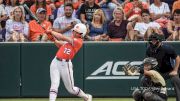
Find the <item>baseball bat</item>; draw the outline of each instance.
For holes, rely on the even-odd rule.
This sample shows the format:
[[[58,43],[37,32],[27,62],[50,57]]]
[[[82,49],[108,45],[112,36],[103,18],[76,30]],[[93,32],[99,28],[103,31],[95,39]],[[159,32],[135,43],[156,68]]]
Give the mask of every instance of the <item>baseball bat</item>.
[[[29,7],[25,4],[23,4],[24,9],[25,9],[32,18],[37,21],[38,24],[40,24],[40,22],[36,16],[30,11]],[[44,29],[44,28],[43,27],[43,29]]]

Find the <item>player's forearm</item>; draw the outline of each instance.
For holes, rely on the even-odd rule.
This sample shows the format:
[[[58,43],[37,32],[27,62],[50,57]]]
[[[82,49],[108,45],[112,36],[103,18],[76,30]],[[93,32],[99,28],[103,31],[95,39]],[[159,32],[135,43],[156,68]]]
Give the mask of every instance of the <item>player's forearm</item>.
[[[64,33],[65,31],[58,28],[53,28],[53,31],[60,33]]]
[[[63,35],[60,33],[54,32],[56,31],[51,31],[51,34],[58,40],[66,41],[70,43],[72,43],[72,39],[69,37],[67,37]]]
[[[56,39],[61,40],[62,40],[64,36],[60,33],[53,31],[51,31],[51,33]]]

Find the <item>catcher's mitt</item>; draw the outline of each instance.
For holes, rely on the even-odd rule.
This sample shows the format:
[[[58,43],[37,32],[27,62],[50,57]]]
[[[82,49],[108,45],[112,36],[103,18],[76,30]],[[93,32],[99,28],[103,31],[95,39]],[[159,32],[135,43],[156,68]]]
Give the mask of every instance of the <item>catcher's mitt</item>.
[[[137,75],[135,74],[139,73],[139,67],[132,65],[129,63],[128,63],[122,67],[123,71],[124,71],[125,75]]]

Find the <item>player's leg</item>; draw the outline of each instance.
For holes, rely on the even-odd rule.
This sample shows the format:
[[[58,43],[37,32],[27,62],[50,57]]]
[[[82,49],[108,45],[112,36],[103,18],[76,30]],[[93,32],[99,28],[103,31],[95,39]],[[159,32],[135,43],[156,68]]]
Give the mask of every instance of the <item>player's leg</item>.
[[[133,97],[135,101],[143,101],[142,93],[139,89],[135,89],[132,94]]]
[[[57,64],[59,64],[59,61],[56,60],[56,58],[54,58],[50,66],[50,73],[51,85],[49,95],[49,101],[55,101],[57,97],[59,84],[60,82],[60,76],[58,66],[61,66]]]
[[[71,62],[67,62],[67,63],[63,65],[66,65],[66,69],[65,67],[63,72],[61,72],[61,76],[65,86],[68,92],[72,94],[80,97],[85,99],[86,100],[87,100],[89,96],[83,92],[80,88],[74,86],[74,82],[73,71],[73,67]]]

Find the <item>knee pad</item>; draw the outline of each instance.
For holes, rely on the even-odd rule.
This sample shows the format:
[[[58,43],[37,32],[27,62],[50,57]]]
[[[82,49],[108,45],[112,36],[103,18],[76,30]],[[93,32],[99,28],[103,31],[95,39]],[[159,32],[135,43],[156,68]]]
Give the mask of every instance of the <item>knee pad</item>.
[[[142,98],[142,94],[140,90],[139,89],[135,89],[133,93],[132,94],[133,97],[135,101],[142,101],[143,99]]]

